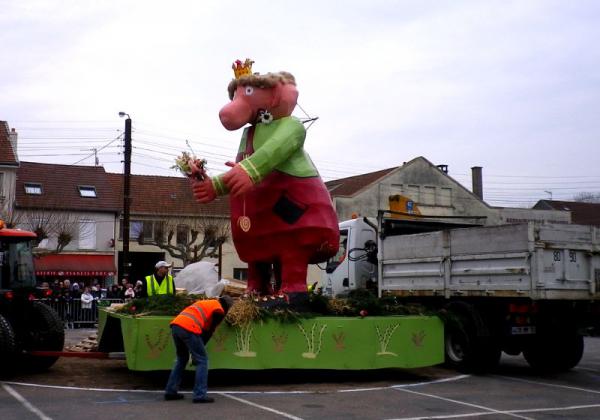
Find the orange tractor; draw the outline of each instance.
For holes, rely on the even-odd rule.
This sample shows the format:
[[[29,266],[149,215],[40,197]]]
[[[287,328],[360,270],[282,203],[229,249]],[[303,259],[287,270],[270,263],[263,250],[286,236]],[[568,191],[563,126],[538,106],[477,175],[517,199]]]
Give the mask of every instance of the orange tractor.
[[[36,288],[36,282],[32,251],[32,242],[36,237],[35,233],[17,229],[6,228],[4,222],[0,220],[0,374],[18,370],[29,370],[37,371],[47,369],[55,363],[58,357],[54,356],[44,357],[34,356],[29,352],[40,351],[62,351],[64,344],[64,330],[63,323],[57,313],[48,306],[35,300],[40,290]]]

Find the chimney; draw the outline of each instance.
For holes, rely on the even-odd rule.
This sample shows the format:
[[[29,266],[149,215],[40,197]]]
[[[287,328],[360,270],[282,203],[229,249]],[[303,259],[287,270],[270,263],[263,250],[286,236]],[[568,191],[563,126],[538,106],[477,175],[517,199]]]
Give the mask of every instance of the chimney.
[[[479,199],[483,200],[483,196],[482,173],[482,167],[476,166],[471,168],[472,172],[472,191]]]
[[[17,153],[17,148],[18,134],[15,129],[16,128],[11,128],[11,130],[9,133],[9,139],[13,150],[13,154],[14,154],[16,160],[19,161]]]
[[[441,165],[437,165],[437,168],[443,172],[443,173],[448,174],[448,165],[444,164],[439,164]]]

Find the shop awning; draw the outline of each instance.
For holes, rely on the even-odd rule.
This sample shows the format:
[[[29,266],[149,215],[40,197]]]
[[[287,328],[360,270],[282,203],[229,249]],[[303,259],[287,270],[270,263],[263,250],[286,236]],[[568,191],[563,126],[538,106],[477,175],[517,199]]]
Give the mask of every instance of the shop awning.
[[[37,276],[80,276],[99,277],[113,275],[115,274],[114,255],[108,255],[70,254],[53,254],[34,258],[35,271]]]

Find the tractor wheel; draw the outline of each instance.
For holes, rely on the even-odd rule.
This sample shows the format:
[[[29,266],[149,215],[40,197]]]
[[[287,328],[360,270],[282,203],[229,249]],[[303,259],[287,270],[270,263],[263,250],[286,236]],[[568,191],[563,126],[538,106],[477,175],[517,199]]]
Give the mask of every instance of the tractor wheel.
[[[0,315],[0,372],[5,372],[10,370],[14,365],[14,360],[17,354],[16,349],[17,349],[16,338],[13,328],[6,318]]]
[[[62,320],[54,310],[45,304],[38,302],[33,302],[26,327],[26,331],[23,332],[22,339],[23,350],[28,351],[62,351],[64,346],[64,329]],[[20,359],[20,367],[29,371],[42,371],[51,367],[58,359],[58,357],[43,357],[24,354]]]

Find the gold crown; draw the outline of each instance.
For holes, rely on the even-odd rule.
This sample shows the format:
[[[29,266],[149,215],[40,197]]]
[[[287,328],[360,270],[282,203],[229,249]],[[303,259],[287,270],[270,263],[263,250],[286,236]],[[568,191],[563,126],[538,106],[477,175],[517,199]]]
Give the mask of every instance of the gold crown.
[[[232,68],[234,70],[234,74],[236,79],[240,79],[241,77],[246,76],[252,75],[252,64],[255,62],[248,58],[244,62],[237,60],[233,63]]]

